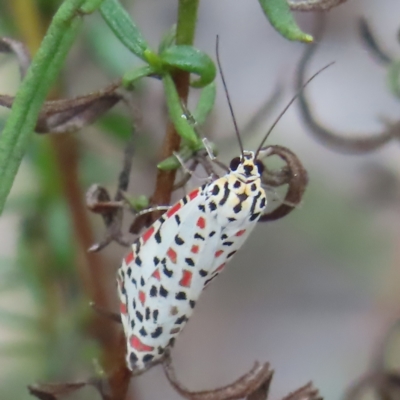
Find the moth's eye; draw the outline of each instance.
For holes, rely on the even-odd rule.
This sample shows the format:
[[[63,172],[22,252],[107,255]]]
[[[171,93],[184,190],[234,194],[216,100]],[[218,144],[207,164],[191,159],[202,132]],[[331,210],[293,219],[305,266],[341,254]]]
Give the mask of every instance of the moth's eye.
[[[261,177],[262,173],[263,174],[265,167],[263,163],[259,160],[256,160],[255,163],[256,166]]]
[[[230,163],[230,170],[232,171],[236,171],[241,162],[241,161],[240,157],[236,157],[232,159]]]

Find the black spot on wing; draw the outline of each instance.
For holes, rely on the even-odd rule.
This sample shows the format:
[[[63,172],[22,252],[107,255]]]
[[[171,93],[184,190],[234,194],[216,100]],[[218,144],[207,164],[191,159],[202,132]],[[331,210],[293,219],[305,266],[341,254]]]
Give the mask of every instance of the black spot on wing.
[[[145,328],[143,326],[139,331],[139,333],[140,335],[145,337],[146,335],[147,337],[147,332]]]
[[[143,315],[138,311],[136,311],[136,315],[137,319],[141,322],[143,321]]]
[[[242,205],[243,204],[239,203],[235,206],[234,206],[233,210],[235,214],[239,213],[242,209]]]
[[[185,243],[183,239],[180,237],[178,236],[180,235],[176,235],[175,238],[175,243],[178,245],[183,245]]]
[[[165,297],[169,296],[168,295],[168,292],[161,284],[159,292],[160,296]]]
[[[184,292],[178,292],[175,297],[178,300],[186,300],[187,298],[186,293]]]
[[[154,323],[158,323],[157,322],[159,314],[159,312],[157,309],[153,311],[153,317]]]
[[[150,354],[146,354],[143,358],[143,362],[146,363],[150,362],[152,359],[153,361],[154,355]]]
[[[157,338],[161,335],[163,331],[162,327],[157,327],[154,332],[151,333],[151,337],[153,338]]]
[[[252,214],[249,220],[252,221],[253,221],[259,218],[260,214],[261,213],[254,213],[256,214]]]
[[[160,229],[155,233],[154,237],[157,243],[160,244],[162,240],[161,237]]]
[[[205,239],[203,236],[197,233],[194,235],[195,240],[196,239],[199,239],[204,241]]]
[[[173,271],[168,269],[165,264],[164,266],[163,264],[163,272],[166,276],[170,278],[173,275]]]
[[[224,187],[224,194],[222,198],[219,203],[220,206],[223,206],[226,202],[228,199],[230,191],[229,187],[228,182],[225,182]]]
[[[175,324],[179,325],[185,322],[186,320],[187,322],[187,318],[186,315],[184,315],[180,317],[175,321]]]
[[[214,201],[210,201],[209,203],[209,207],[210,211],[215,211],[217,208],[217,206],[215,202]]]
[[[157,287],[153,285],[150,290],[149,295],[150,293],[150,297],[156,297],[158,295],[158,291]]]
[[[218,195],[218,194],[220,190],[219,186],[218,185],[214,185],[213,190],[212,188],[212,193],[214,196]]]
[[[185,258],[185,261],[188,265],[193,267],[195,264],[192,258]]]

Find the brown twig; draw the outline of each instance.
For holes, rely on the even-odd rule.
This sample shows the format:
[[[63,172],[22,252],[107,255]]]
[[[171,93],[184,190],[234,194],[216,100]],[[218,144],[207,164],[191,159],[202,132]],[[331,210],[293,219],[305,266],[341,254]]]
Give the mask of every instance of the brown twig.
[[[153,204],[160,205],[170,204],[172,191],[173,191],[176,174],[176,170],[168,171],[158,170],[157,174],[155,190],[151,199]],[[172,122],[169,121],[167,126],[166,133],[161,152],[161,159],[166,159],[179,150],[181,139]],[[189,90],[189,74],[184,71],[179,71],[174,74],[174,80],[178,94],[183,104],[186,104]],[[153,220],[157,219],[160,215],[160,213],[155,213],[151,215]]]
[[[163,364],[165,373],[169,381],[176,391],[182,396],[190,400],[218,400],[239,399],[248,396],[256,391],[260,386],[265,384],[269,385],[273,375],[273,373],[268,363],[260,365],[257,362],[250,371],[229,385],[213,390],[195,392],[191,391],[182,385],[177,378],[171,362],[171,358],[166,358]]]

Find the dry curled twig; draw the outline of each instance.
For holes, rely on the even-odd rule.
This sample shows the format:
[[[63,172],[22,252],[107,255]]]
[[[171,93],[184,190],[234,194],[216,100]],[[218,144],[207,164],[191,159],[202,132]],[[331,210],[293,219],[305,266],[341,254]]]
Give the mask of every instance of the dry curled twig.
[[[85,387],[90,386],[94,388],[98,391],[101,396],[102,400],[109,400],[111,395],[110,390],[108,386],[104,380],[100,378],[91,378],[86,381],[72,382],[47,384],[36,384],[28,386],[29,393],[34,396],[41,400],[57,400],[65,396],[68,396],[77,391]]]
[[[308,176],[307,172],[298,158],[292,151],[282,146],[274,146],[268,146],[262,149],[263,152],[268,150],[268,156],[276,155],[285,161],[286,166],[279,171],[280,173],[268,177],[268,171],[267,169],[263,176],[263,183],[275,187],[288,184],[288,189],[284,200],[281,205],[272,211],[261,216],[259,221],[262,222],[270,221],[279,219],[289,214],[296,206],[300,204],[308,182]]]
[[[0,37],[0,52],[10,52],[14,54],[17,58],[18,64],[19,65],[21,78],[25,76],[31,62],[31,58],[30,53],[26,46],[22,42],[6,37]]]
[[[217,400],[240,399],[248,396],[258,389],[262,385],[267,383],[268,387],[273,375],[273,373],[268,363],[262,364],[256,363],[252,369],[247,373],[229,385],[217,389],[206,391],[193,392],[182,385],[177,378],[174,370],[172,366],[171,359],[167,358],[163,364],[165,373],[169,381],[176,391],[182,396],[190,400]]]
[[[392,124],[388,124],[382,132],[373,134],[365,134],[356,136],[346,133],[338,133],[326,127],[322,123],[318,121],[304,91],[299,93],[299,105],[303,119],[310,131],[318,141],[329,148],[343,153],[356,154],[362,154],[374,151],[394,139],[400,139],[400,121]],[[317,40],[312,44],[308,45],[298,66],[296,77],[296,87],[299,88],[304,84],[306,68],[317,47],[317,43],[321,40]],[[317,38],[321,37],[324,24],[324,18],[319,16],[318,21]]]
[[[387,51],[383,49],[381,45],[376,38],[369,25],[365,18],[360,18],[358,22],[358,28],[359,32],[362,42],[370,53],[376,60],[384,65],[390,64],[393,60],[393,57],[389,55]]]

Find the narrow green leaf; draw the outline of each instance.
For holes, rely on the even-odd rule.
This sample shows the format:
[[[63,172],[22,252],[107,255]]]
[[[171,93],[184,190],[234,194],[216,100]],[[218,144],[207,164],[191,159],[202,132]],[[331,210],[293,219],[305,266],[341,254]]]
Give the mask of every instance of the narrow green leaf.
[[[78,10],[85,0],[66,0],[60,7],[53,19],[46,35],[16,95],[11,112],[0,138],[0,213],[1,213],[17,172],[23,156],[28,146],[42,104],[52,84],[65,60],[67,54],[77,34],[81,21]]]
[[[171,46],[164,50],[160,55],[163,63],[171,67],[178,68],[185,71],[199,75],[199,79],[190,83],[192,87],[203,87],[211,83],[215,79],[216,73],[216,68],[211,58],[203,52],[191,46],[183,45],[177,45],[175,46]]]
[[[181,166],[181,164],[177,157],[174,155],[173,155],[169,157],[157,164],[157,168],[164,171],[176,170],[177,169]]]
[[[193,113],[193,117],[196,122],[200,125],[204,124],[208,116],[212,110],[214,106],[216,95],[216,86],[215,81],[210,84],[204,87],[201,92],[196,108]]]
[[[199,139],[192,126],[188,121],[184,112],[181,102],[171,75],[165,74],[163,78],[164,89],[166,97],[166,100],[170,118],[179,134],[191,147],[195,147],[198,143]]]
[[[132,198],[128,198],[128,201],[131,207],[136,211],[141,211],[149,207],[150,203],[149,199],[147,196],[141,195],[140,196]]]
[[[296,41],[309,42],[313,42],[313,37],[310,35],[305,33],[300,29],[295,20],[290,10],[287,0],[258,0],[266,16],[271,24],[281,35],[290,40]]]
[[[151,66],[147,65],[140,67],[126,73],[124,75],[122,79],[122,85],[127,89],[131,90],[134,88],[134,84],[139,80],[144,77],[154,74],[156,72]]]
[[[129,15],[118,0],[104,0],[100,8],[101,15],[109,27],[123,44],[138,57],[145,60],[144,51],[149,48],[149,47],[141,33]]]
[[[158,52],[160,54],[166,50],[166,49],[175,44],[176,38],[176,24],[174,24],[167,32],[162,38],[162,39],[159,45]]]
[[[85,0],[84,4],[80,7],[80,12],[87,14],[88,14],[92,13],[98,9],[103,1],[104,0]]]

